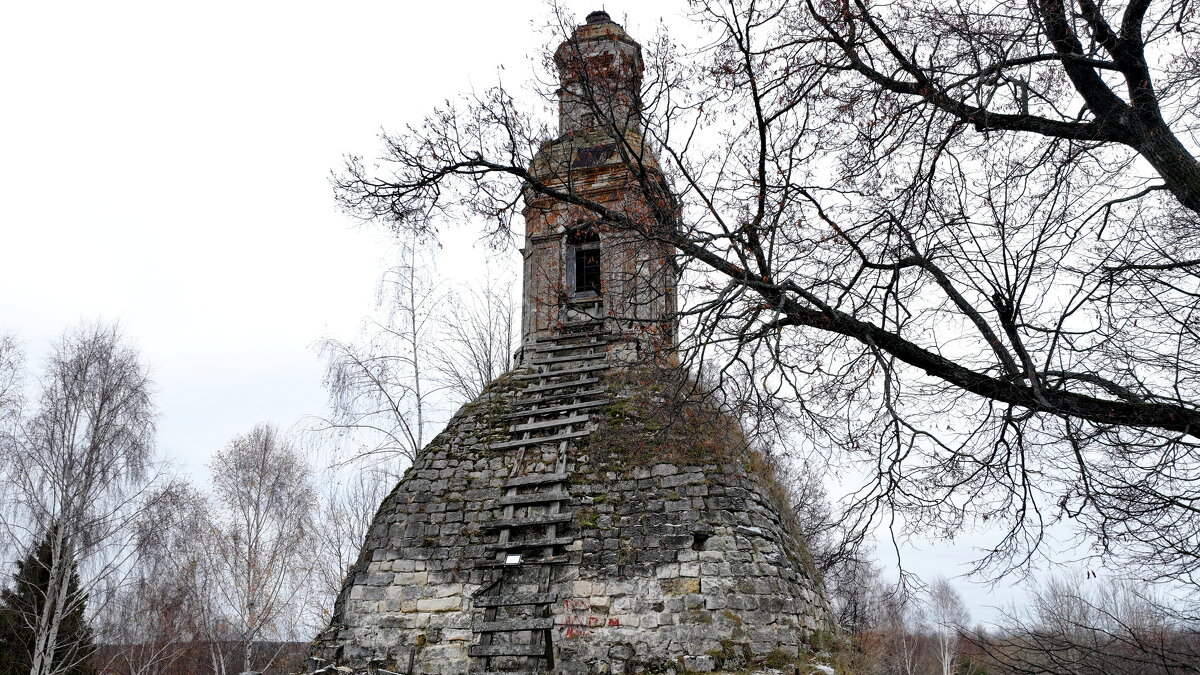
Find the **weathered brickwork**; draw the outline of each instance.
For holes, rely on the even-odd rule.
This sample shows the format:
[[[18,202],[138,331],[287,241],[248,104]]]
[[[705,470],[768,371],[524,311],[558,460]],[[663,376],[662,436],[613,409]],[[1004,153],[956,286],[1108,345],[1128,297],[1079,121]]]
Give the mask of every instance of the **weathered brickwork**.
[[[628,336],[631,348],[645,352],[670,346],[677,299],[673,249],[659,228],[655,214],[676,212],[656,157],[645,147],[641,133],[639,95],[643,68],[640,46],[607,17],[583,25],[556,51],[555,60],[560,72],[560,135],[540,148],[529,169],[550,190],[578,195],[630,219],[625,223],[606,222],[590,209],[557,201],[547,194],[526,190],[522,336],[525,343],[554,336],[571,323],[601,320],[611,329]],[[601,294],[580,296],[572,287],[570,236],[581,231],[597,235],[601,247]],[[599,116],[579,95],[584,88],[604,103],[609,114]]]

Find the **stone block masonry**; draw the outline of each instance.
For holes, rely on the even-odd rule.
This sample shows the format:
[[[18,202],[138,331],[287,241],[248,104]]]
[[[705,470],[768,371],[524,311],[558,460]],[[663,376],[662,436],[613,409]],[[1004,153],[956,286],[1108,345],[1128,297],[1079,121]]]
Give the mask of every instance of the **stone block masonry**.
[[[793,654],[804,649],[807,633],[826,627],[826,604],[802,559],[802,546],[787,533],[778,511],[742,462],[628,464],[614,461],[610,449],[572,439],[567,448],[565,499],[555,503],[536,490],[539,476],[552,475],[560,463],[560,444],[549,443],[495,451],[524,395],[514,376],[496,382],[479,400],[465,407],[419,457],[381,507],[336,606],[332,623],[314,645],[314,655],[356,669],[373,665],[398,672],[429,674],[467,673],[478,664],[469,651],[515,651],[511,646],[480,645],[479,626],[488,620],[477,599],[497,577],[497,546],[522,547],[521,541],[501,543],[497,523],[558,521],[557,564],[547,564],[549,577],[544,588],[512,586],[513,596],[545,594],[543,624],[552,659],[542,663],[548,673],[624,673],[652,667],[699,671],[717,668],[716,653],[762,654],[781,649]],[[494,671],[539,672],[518,655],[494,656]],[[530,485],[507,495],[505,486],[531,476]],[[591,427],[605,424],[603,415],[594,415]],[[490,626],[503,626],[504,617],[492,617]]]

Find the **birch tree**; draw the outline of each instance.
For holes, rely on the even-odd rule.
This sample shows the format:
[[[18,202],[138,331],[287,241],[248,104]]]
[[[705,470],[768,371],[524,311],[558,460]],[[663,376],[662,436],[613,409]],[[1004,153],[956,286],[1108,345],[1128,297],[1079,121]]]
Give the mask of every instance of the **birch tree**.
[[[373,519],[387,493],[395,484],[400,476],[377,469],[361,469],[357,467],[330,468],[320,477],[326,487],[322,490],[314,526],[314,549],[318,562],[312,580],[323,599],[313,604],[323,612],[333,607],[336,596],[342,589],[346,574],[357,559]],[[329,616],[323,614],[315,619],[321,626],[328,625]]]
[[[3,335],[0,338],[0,483],[7,485],[16,480],[10,473],[16,468],[12,465],[11,449],[16,447],[23,398],[21,389],[22,361],[22,354],[13,336]],[[0,523],[5,526],[0,528],[0,546],[7,550],[12,550],[18,547],[17,541],[13,539],[13,528],[6,525],[16,506],[15,491],[5,490],[0,496]]]
[[[319,419],[315,431],[338,434],[345,445],[355,445],[354,458],[384,463],[389,469],[398,471],[403,462],[410,461],[425,444],[438,388],[431,379],[430,353],[438,320],[442,316],[445,293],[440,289],[427,254],[416,242],[405,241],[398,247],[400,262],[388,271],[381,284],[378,304],[383,312],[383,319],[368,322],[361,337],[357,341],[326,340],[320,346],[328,364],[325,381],[329,396],[331,415]]]
[[[215,605],[211,629],[212,668],[220,675],[227,672],[223,641],[229,639],[235,646],[235,660],[241,671],[265,670],[278,654],[255,655],[256,643],[266,641],[281,642],[300,638],[306,629],[299,620],[309,588],[309,576],[313,557],[311,531],[315,495],[310,467],[295,447],[272,425],[261,425],[236,438],[214,456],[211,467],[215,498],[214,519],[205,542],[207,577],[204,591]]]
[[[32,542],[44,539],[49,551],[46,589],[28,620],[33,630],[30,675],[53,675],[67,672],[77,664],[62,660],[63,622],[81,607],[99,582],[121,572],[129,552],[128,529],[138,510],[141,494],[150,481],[155,415],[146,368],[115,327],[96,324],[68,330],[51,351],[33,409],[20,417],[16,428],[6,436],[3,450],[8,468],[6,523],[15,539]],[[77,568],[81,582],[73,587],[70,579]]]
[[[513,297],[512,282],[497,282],[488,276],[480,286],[458,289],[449,295],[446,310],[440,313],[437,347],[429,351],[437,382],[442,384],[450,397],[460,404],[474,400],[488,384],[511,368],[517,347],[518,309]]]
[[[94,622],[96,633],[105,644],[105,658],[99,665],[113,668],[126,675],[152,675],[169,671],[199,648],[201,639],[210,635],[204,620],[213,613],[211,594],[205,593],[204,547],[209,540],[210,518],[208,499],[189,482],[177,480],[152,491],[147,498],[147,504],[132,524],[135,550],[128,572],[117,582],[100,589],[106,599]]]
[[[0,675],[25,675],[31,671],[33,650],[36,640],[36,617],[50,585],[51,571],[54,567],[50,543],[53,534],[47,534],[25,558],[17,562],[11,588],[0,590]],[[58,637],[55,647],[54,662],[58,664],[58,671],[67,675],[90,675],[95,672],[90,663],[94,649],[91,631],[85,617],[87,612],[86,601],[73,604],[59,623]],[[79,577],[73,565],[69,571],[68,595],[79,596]]]
[[[936,655],[941,675],[952,675],[957,669],[958,640],[960,632],[964,630],[970,617],[960,595],[947,578],[939,576],[932,581],[928,590],[928,609],[927,616],[936,640]]]
[[[10,425],[19,413],[21,397],[20,393],[22,354],[14,338],[8,335],[0,335],[0,429],[11,432]]]

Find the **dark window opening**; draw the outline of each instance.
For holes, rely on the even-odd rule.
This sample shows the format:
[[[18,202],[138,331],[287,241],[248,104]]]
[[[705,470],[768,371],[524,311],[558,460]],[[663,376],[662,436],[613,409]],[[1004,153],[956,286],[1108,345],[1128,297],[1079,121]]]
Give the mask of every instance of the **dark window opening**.
[[[599,249],[576,249],[576,273],[574,289],[576,295],[599,294],[600,290],[600,270]]]
[[[600,242],[598,232],[580,232],[570,236],[568,243],[568,276],[571,287],[572,298],[581,298],[599,295],[601,290]]]

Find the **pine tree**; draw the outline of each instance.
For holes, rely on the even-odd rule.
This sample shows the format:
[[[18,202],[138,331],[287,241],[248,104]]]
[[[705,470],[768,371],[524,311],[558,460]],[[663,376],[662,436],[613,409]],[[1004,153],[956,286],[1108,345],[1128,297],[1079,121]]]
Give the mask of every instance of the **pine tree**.
[[[0,675],[27,675],[31,668],[31,656],[38,616],[43,609],[43,603],[50,578],[50,572],[53,561],[52,544],[53,531],[49,531],[35,551],[31,551],[24,560],[17,562],[12,586],[0,592]],[[91,675],[95,672],[89,663],[89,656],[94,650],[91,633],[85,619],[86,597],[80,594],[78,574],[72,561],[70,568],[70,578],[67,589],[68,601],[67,615],[62,620],[57,636],[54,662],[64,669],[55,671],[64,675]]]

